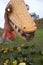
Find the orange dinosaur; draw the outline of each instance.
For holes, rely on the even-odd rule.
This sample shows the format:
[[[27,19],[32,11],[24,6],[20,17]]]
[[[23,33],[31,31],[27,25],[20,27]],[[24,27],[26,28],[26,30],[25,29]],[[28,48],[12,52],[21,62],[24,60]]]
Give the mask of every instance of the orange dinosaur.
[[[7,40],[5,39],[7,38],[11,40],[15,40],[16,39],[16,35],[15,32],[19,34],[20,37],[24,39],[29,41],[30,40],[34,37],[34,34],[37,28],[35,23],[32,19],[28,11],[26,10],[30,10],[29,9],[27,4],[25,4],[24,0],[10,0],[10,1],[7,6],[5,10],[5,20],[4,29],[4,33],[2,37],[3,40]]]

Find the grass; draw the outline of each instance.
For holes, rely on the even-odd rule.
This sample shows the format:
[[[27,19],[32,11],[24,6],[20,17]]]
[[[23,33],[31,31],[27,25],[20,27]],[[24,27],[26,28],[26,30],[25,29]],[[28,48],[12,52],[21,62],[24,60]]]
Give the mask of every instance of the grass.
[[[43,49],[43,29],[38,29],[35,34],[35,35],[34,39],[29,42],[26,41],[22,39],[17,35],[17,37],[15,41],[12,42],[14,43],[6,43],[0,44],[0,49],[5,48],[7,47],[11,49],[12,48],[16,45],[20,46],[22,44],[28,44],[29,46],[28,50],[27,48],[28,54],[28,56],[32,58],[34,63],[36,63],[38,65],[43,65],[43,63],[41,63],[41,58],[42,60],[43,56],[40,55],[39,52],[40,49]],[[10,53],[10,52],[6,54],[2,53],[0,53],[0,58],[10,58],[10,61],[12,61],[12,54],[14,54],[14,52]],[[30,54],[30,52],[32,48],[31,47],[32,45],[36,46],[34,48],[37,53],[33,55]],[[4,60],[1,59],[0,61],[0,65],[3,65]],[[10,64],[9,63],[9,65],[10,65]]]

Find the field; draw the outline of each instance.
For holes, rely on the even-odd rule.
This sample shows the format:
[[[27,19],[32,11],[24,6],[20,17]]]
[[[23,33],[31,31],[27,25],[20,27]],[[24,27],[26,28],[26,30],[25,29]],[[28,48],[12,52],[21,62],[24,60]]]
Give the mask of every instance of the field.
[[[0,44],[0,50],[3,48],[8,48],[12,50],[13,51],[9,51],[6,53],[0,52],[0,65],[4,65],[3,64],[5,60],[6,59],[10,59],[9,64],[7,65],[12,65],[12,61],[14,60],[12,56],[13,55],[16,53],[17,55],[18,53],[18,51],[15,51],[13,50],[14,46],[18,46],[16,45],[21,46],[22,44],[27,45],[30,47],[27,49],[28,55],[28,57],[32,59],[32,64],[30,65],[43,65],[43,53],[42,49],[43,51],[43,29],[37,29],[36,34],[35,32],[35,36],[33,40],[29,42],[22,39],[21,40],[17,34],[17,36],[16,40],[11,43],[6,43]],[[33,47],[35,53],[31,54],[31,51]],[[41,51],[39,54],[40,49]],[[40,53],[42,52],[42,54]]]

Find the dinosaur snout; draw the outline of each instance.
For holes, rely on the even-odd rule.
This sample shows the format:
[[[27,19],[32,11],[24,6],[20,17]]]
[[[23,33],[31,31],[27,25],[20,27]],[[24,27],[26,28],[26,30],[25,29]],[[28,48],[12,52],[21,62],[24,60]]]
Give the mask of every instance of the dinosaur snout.
[[[26,23],[26,25],[22,26],[23,31],[26,33],[30,33],[36,31],[37,27],[36,24],[27,25]]]

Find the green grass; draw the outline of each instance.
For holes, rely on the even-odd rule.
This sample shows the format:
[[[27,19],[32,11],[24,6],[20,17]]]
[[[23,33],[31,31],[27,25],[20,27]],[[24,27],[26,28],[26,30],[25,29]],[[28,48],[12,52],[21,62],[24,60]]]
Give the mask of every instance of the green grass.
[[[39,51],[39,49],[43,49],[43,29],[38,29],[35,34],[35,35],[34,39],[29,42],[26,41],[22,39],[17,35],[17,37],[15,41],[12,42],[14,43],[6,43],[0,44],[0,49],[8,47],[8,48],[12,48],[16,45],[20,46],[22,44],[28,44],[29,46],[28,50],[27,48],[28,54],[28,56],[32,58],[34,63],[38,64],[36,65],[43,65],[43,64],[41,64],[40,60],[42,59],[40,58],[43,58],[43,56],[42,56],[38,53]],[[0,58],[10,58],[11,60],[9,61],[12,61],[12,54],[14,54],[14,52],[10,53],[10,52],[6,54],[2,53],[0,53]],[[32,45],[36,46],[34,48],[37,53],[33,55],[30,54],[30,52],[32,48],[31,47]],[[0,65],[3,65],[3,61],[1,59],[0,61]]]
[[[43,45],[43,29],[38,29],[35,34],[35,37],[33,38],[34,39],[28,42],[22,39],[17,35],[17,36],[16,40],[12,43],[6,43],[0,44],[0,48],[7,47],[7,46],[11,48],[15,45],[20,45],[24,43],[24,44],[27,43],[32,44],[39,45],[41,48]],[[40,46],[40,45],[41,45],[42,46]]]

